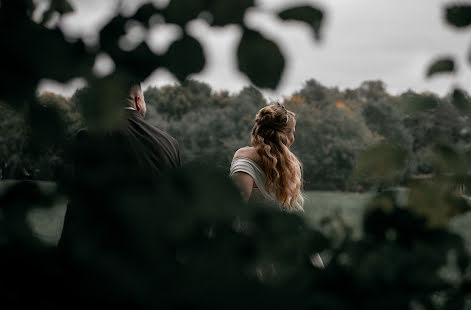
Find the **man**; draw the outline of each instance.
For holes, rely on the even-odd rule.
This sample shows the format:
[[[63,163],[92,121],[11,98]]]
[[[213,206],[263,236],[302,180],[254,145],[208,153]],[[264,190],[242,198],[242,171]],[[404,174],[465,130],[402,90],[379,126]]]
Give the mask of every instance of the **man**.
[[[86,233],[90,232],[96,224],[98,230],[108,225],[107,233],[118,228],[110,226],[115,218],[116,208],[127,209],[128,205],[121,207],[123,201],[122,197],[136,196],[136,199],[140,199],[155,186],[164,171],[181,165],[180,154],[177,141],[167,133],[151,125],[144,120],[147,108],[142,89],[139,83],[134,83],[129,88],[128,98],[123,98],[124,118],[114,130],[99,134],[93,134],[84,129],[77,134],[75,146],[72,151],[74,166],[74,176],[69,187],[70,200],[66,213],[59,247],[68,246],[69,240],[79,240]]]
[[[180,155],[178,145],[175,139],[168,134],[161,130],[152,126],[144,120],[147,108],[142,89],[139,83],[131,86],[129,97],[127,103],[125,119],[126,119],[125,126],[121,127],[120,132],[131,148],[134,152],[136,161],[147,171],[159,176],[165,168],[180,166]]]
[[[146,253],[154,251],[159,241],[148,230],[142,231],[142,223],[148,221],[158,227],[166,218],[161,217],[162,209],[168,207],[157,194],[156,189],[166,184],[167,178],[166,170],[180,166],[180,155],[177,141],[168,134],[144,121],[146,105],[141,86],[136,83],[130,87],[128,97],[123,99],[124,117],[117,127],[107,132],[96,133],[86,130],[78,132],[72,154],[75,172],[67,187],[70,200],[68,204],[61,237],[58,248],[64,272],[61,278],[65,308],[82,308],[103,303],[109,305],[112,301],[102,299],[115,294],[116,307],[122,307],[127,302],[133,304],[133,300],[128,300],[128,287],[132,281],[129,276],[141,275],[152,262]]]

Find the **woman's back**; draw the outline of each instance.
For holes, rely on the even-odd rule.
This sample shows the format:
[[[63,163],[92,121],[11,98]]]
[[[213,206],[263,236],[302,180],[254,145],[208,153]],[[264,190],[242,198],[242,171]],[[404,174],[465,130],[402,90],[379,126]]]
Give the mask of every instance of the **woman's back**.
[[[251,190],[247,190],[242,195],[246,200],[256,202],[272,204],[278,204],[274,193],[265,189],[266,175],[260,164],[261,160],[254,147],[245,147],[238,150],[234,156],[231,164],[230,173],[231,177],[244,183],[246,189],[251,188]]]
[[[257,113],[251,135],[251,141],[252,147],[245,147],[238,150],[234,156],[231,166],[231,176],[240,189],[243,200],[253,200],[256,196],[272,199],[285,209],[292,211],[302,211],[303,198],[301,190],[302,186],[301,163],[289,149],[294,142],[294,136],[296,123],[295,114],[287,110],[283,105],[276,103],[264,107]]]

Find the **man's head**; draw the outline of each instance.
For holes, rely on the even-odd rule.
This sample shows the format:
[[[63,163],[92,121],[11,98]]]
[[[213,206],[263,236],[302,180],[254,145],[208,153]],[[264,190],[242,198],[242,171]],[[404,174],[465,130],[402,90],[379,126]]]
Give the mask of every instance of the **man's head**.
[[[144,97],[144,96],[140,83],[133,83],[130,88],[129,93],[128,100],[128,105],[133,108],[137,110],[142,116],[143,117],[145,117],[146,111],[146,103]]]

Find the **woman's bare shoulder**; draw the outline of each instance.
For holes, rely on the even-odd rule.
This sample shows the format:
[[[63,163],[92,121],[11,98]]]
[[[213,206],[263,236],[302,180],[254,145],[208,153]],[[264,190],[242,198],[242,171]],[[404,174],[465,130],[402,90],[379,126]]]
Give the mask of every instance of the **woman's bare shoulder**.
[[[259,163],[260,161],[260,155],[259,155],[254,147],[243,147],[236,151],[235,155],[234,155],[233,159],[240,158],[247,158],[254,161],[254,162]]]

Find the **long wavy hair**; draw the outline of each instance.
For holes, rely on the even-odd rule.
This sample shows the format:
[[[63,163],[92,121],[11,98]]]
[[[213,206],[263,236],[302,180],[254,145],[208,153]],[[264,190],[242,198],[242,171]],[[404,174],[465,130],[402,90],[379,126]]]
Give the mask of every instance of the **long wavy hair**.
[[[265,189],[270,192],[274,192],[278,201],[289,211],[303,210],[302,181],[302,164],[294,154],[289,150],[290,144],[287,132],[287,128],[290,122],[295,122],[295,114],[287,110],[283,106],[278,103],[273,103],[261,109],[256,116],[255,123],[252,132],[251,143],[261,158],[261,167],[266,175]]]

